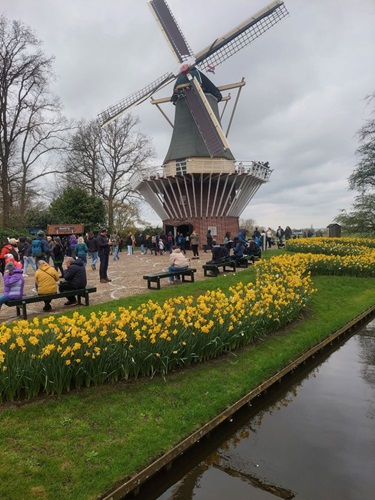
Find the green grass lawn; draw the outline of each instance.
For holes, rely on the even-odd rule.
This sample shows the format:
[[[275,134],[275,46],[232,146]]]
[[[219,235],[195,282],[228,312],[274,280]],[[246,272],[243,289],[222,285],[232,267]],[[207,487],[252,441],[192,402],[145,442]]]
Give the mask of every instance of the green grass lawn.
[[[348,277],[318,276],[313,279],[318,290],[304,315],[287,328],[245,349],[223,356],[219,359],[168,375],[164,381],[161,377],[93,388],[69,394],[58,399],[40,399],[22,404],[3,404],[0,408],[0,498],[5,500],[25,498],[30,499],[94,499],[106,491],[119,480],[129,476],[160,455],[236,401],[295,358],[375,303],[374,280]],[[197,294],[210,288],[226,287],[240,279],[241,273],[178,287],[179,295]],[[145,300],[145,296],[137,296],[100,306],[108,311],[123,304],[136,306]],[[162,300],[177,292],[177,288],[158,291],[157,298]]]

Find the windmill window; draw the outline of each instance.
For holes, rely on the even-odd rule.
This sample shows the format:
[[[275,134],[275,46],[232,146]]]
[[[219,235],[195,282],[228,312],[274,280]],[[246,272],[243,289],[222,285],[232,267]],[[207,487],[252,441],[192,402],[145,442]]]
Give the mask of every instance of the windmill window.
[[[182,175],[186,173],[186,160],[182,160],[180,161],[176,161],[176,175]]]

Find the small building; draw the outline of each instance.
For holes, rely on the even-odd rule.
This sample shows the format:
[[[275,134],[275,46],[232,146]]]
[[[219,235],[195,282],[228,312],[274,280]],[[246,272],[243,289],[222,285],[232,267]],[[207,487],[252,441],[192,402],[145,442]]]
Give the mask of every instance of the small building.
[[[327,236],[330,237],[341,237],[341,227],[340,225],[336,223],[332,223],[327,226]]]
[[[60,235],[77,234],[83,235],[84,231],[84,225],[82,224],[52,224],[47,226],[47,235],[54,236]]]

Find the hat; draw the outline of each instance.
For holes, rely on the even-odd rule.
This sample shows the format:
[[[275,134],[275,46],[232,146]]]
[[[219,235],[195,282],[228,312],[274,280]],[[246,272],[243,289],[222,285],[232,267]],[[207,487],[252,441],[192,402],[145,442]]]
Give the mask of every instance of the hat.
[[[8,262],[5,266],[5,272],[6,270],[10,271],[13,271],[14,267],[14,264],[12,262]]]
[[[45,235],[44,231],[40,230],[37,232],[37,236],[44,236]]]
[[[100,232],[102,233],[107,231],[107,229],[106,228],[102,228]]]
[[[11,239],[8,239],[9,244],[13,245],[17,245],[18,244],[18,240],[14,238],[9,238]]]

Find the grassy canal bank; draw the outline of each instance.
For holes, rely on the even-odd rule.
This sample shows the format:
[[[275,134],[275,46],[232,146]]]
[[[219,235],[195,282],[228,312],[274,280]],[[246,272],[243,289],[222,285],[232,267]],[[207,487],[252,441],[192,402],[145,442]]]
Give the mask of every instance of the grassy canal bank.
[[[317,290],[303,315],[286,328],[234,353],[228,353],[214,360],[168,374],[165,380],[161,377],[147,378],[134,382],[124,382],[77,391],[58,398],[39,398],[23,404],[2,404],[0,412],[0,498],[12,500],[20,498],[93,499],[104,493],[118,481],[132,475],[211,419],[291,361],[375,303],[373,279],[339,276],[317,276],[312,279]],[[210,282],[209,287],[222,285],[221,281]],[[230,276],[231,282],[237,278]]]

